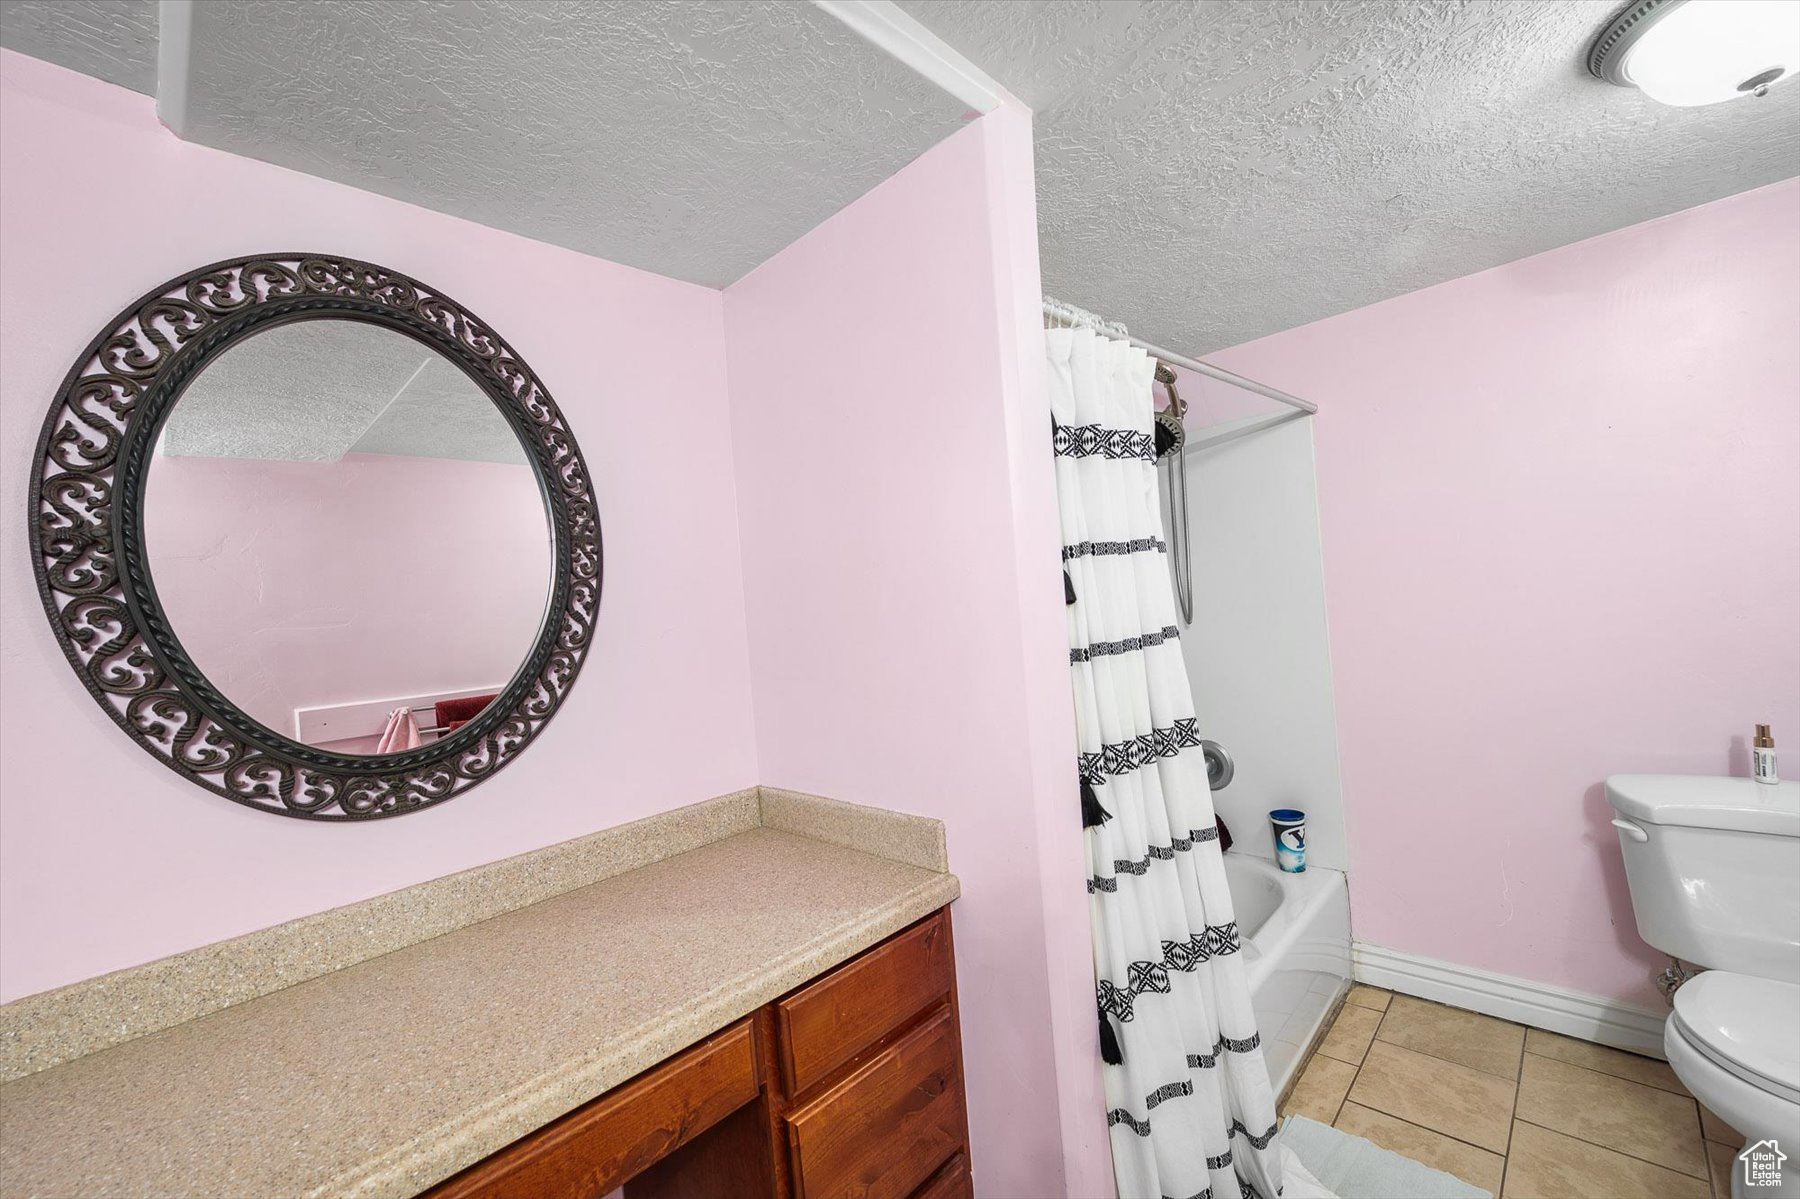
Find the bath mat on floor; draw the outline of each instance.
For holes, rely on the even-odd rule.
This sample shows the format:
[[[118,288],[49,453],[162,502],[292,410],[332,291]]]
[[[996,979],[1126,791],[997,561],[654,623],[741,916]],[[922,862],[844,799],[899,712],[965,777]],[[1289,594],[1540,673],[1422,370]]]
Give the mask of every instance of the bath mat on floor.
[[[1493,1199],[1489,1193],[1441,1171],[1382,1148],[1369,1141],[1301,1116],[1292,1116],[1283,1125],[1282,1143],[1298,1157],[1309,1172],[1341,1199]]]

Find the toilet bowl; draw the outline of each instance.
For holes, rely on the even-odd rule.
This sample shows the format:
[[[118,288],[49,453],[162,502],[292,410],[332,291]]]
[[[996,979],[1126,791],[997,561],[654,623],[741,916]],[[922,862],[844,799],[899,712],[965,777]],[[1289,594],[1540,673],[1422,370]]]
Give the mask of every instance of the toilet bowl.
[[[1745,1135],[1749,1144],[1771,1137],[1800,1156],[1800,985],[1711,970],[1683,984],[1674,997],[1674,1010],[1665,1025],[1664,1046],[1669,1062],[1685,1086],[1712,1111]]]
[[[1696,1098],[1746,1137],[1746,1149],[1772,1139],[1788,1157],[1780,1187],[1745,1187],[1742,1162],[1733,1162],[1733,1196],[1800,1197],[1800,784],[1765,785],[1745,779],[1638,775],[1607,780],[1640,936],[1681,961],[1708,968],[1678,988],[1664,1032],[1664,1050],[1678,1078]]]

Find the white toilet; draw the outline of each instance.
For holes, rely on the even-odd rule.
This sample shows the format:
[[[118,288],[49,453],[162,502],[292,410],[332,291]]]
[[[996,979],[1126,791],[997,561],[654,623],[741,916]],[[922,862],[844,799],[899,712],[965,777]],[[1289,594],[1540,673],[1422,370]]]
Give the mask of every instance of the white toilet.
[[[1750,779],[1700,776],[1618,775],[1605,784],[1624,857],[1638,931],[1645,941],[1688,964],[1707,968],[1677,989],[1663,1038],[1671,1068],[1694,1096],[1747,1137],[1746,1149],[1773,1138],[1789,1159],[1781,1188],[1745,1186],[1743,1165],[1734,1161],[1733,1196],[1800,1196],[1800,783],[1760,784]]]

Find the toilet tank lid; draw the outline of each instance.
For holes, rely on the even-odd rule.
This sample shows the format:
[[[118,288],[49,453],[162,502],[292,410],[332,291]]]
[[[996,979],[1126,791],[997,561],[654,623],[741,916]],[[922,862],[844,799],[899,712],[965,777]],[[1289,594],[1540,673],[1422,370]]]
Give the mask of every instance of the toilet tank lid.
[[[1771,785],[1733,776],[1645,775],[1613,775],[1606,780],[1607,797],[1619,814],[1646,823],[1730,830],[1800,838],[1800,783],[1787,782]]]

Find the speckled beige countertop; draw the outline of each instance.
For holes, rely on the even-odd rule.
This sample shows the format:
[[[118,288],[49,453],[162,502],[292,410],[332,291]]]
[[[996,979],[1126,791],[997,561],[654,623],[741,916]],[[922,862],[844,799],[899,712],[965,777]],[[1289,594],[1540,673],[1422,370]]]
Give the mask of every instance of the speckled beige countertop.
[[[756,828],[17,1079],[0,1087],[0,1190],[7,1196],[178,1196],[189,1199],[308,1195],[411,1196],[733,1021],[957,897],[956,877],[768,826]]]

